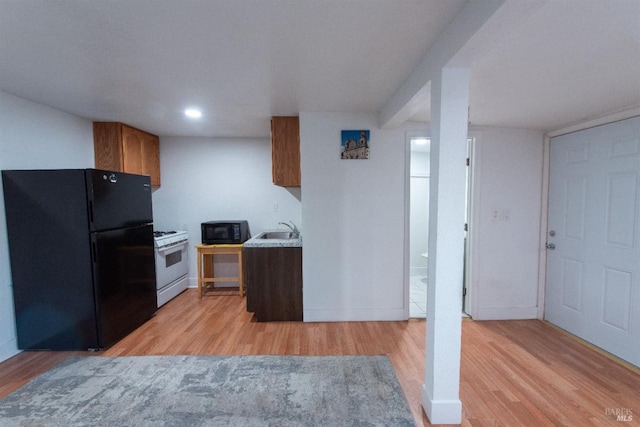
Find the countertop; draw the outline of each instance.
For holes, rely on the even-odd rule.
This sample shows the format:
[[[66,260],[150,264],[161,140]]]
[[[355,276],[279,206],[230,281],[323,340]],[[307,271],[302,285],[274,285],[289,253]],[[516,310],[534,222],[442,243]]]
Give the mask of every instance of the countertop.
[[[301,234],[297,239],[263,239],[259,237],[268,232],[287,232],[291,230],[279,229],[274,229],[272,230],[265,230],[248,240],[244,243],[244,247],[260,247],[264,248],[273,247],[302,247],[302,238]]]

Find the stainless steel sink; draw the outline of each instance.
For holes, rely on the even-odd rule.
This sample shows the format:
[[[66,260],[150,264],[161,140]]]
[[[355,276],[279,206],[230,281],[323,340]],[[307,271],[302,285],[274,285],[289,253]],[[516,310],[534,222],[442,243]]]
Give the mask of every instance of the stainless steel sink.
[[[294,235],[292,232],[284,231],[273,231],[269,232],[265,232],[258,236],[259,239],[294,239]]]

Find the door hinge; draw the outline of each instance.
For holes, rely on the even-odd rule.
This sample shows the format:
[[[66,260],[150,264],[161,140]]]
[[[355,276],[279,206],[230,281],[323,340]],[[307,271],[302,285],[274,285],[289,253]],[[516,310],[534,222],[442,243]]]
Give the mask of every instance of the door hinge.
[[[470,158],[466,158],[466,166],[470,166]]]
[[[467,288],[465,286],[463,289],[463,296],[466,296],[467,292]]]
[[[468,232],[468,223],[465,223],[464,226],[464,231],[467,232]]]

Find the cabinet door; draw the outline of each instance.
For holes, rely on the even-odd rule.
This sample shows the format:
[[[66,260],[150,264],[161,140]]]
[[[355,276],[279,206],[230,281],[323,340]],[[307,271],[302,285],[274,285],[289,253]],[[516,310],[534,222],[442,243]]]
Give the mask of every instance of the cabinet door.
[[[161,186],[160,175],[159,141],[157,136],[145,133],[143,134],[142,155],[142,174],[151,176],[151,185],[155,187]]]
[[[121,139],[122,141],[122,127],[117,122],[93,122],[95,165],[96,169],[100,169],[116,171],[123,171],[122,156],[123,158]]]
[[[118,122],[94,122],[95,168],[150,176],[152,187],[160,187],[160,175],[159,140],[157,136]]]
[[[123,156],[124,172],[146,175],[150,175],[152,187],[160,187],[159,138],[156,136],[122,124]]]
[[[286,187],[300,187],[301,183],[300,168],[299,117],[273,117],[271,122],[272,142],[272,175],[274,184]]]
[[[144,141],[142,132],[134,128],[122,124],[123,165],[123,172],[135,174],[143,174],[142,160],[143,156],[143,152],[142,148]]]
[[[303,321],[302,274],[302,249],[298,247],[270,247],[268,248],[244,248],[243,256],[247,293],[247,311],[254,312],[257,322],[272,321]]]
[[[244,284],[246,291],[246,308],[248,312],[255,312],[258,304],[257,299],[257,288],[258,284],[257,281],[260,276],[259,271],[259,265],[258,261],[260,253],[258,252],[263,248],[251,248],[253,247],[245,248],[243,250],[243,266],[244,276]]]

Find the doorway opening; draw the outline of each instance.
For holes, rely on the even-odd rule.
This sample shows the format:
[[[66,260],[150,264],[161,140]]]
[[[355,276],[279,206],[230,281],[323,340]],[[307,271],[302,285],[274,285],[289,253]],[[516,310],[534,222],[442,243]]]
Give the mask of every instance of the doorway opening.
[[[407,190],[408,208],[406,233],[407,239],[405,260],[408,292],[409,318],[426,318],[426,311],[428,276],[429,207],[430,187],[430,139],[426,133],[414,132],[407,132],[408,172]],[[469,137],[467,141],[467,168],[465,192],[465,231],[463,277],[463,281],[460,285],[462,289],[462,316],[469,317],[471,294],[470,280],[471,250],[471,236],[473,204],[473,162],[475,138]]]
[[[426,314],[428,263],[429,204],[430,168],[430,139],[424,134],[417,133],[408,135],[410,159],[409,164],[409,230],[408,234],[409,246],[408,256],[409,260],[409,318],[426,318]]]

